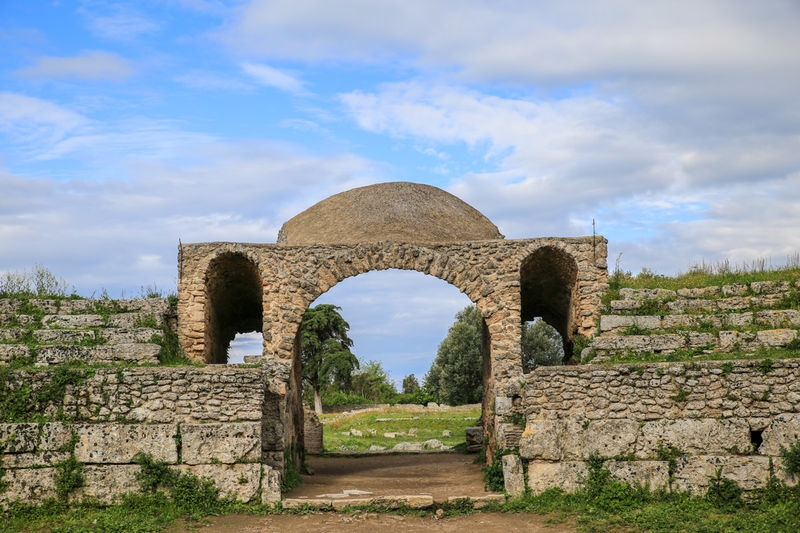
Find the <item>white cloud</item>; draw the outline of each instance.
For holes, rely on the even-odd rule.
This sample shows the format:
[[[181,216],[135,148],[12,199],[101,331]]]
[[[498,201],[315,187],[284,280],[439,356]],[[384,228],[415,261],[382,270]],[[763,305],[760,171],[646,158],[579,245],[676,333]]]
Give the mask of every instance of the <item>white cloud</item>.
[[[90,30],[97,36],[108,39],[126,41],[134,39],[142,35],[154,32],[159,29],[159,24],[129,7],[117,4],[94,3],[83,6],[79,11],[87,18]]]
[[[287,73],[264,64],[248,63],[244,63],[240,66],[244,72],[260,84],[266,86],[276,88],[280,90],[295,94],[302,94],[306,92],[303,82]]]
[[[101,51],[88,51],[81,55],[73,57],[40,57],[35,64],[18,70],[17,74],[24,77],[39,78],[73,78],[78,79],[122,81],[131,75],[132,69],[129,61],[117,55]]]

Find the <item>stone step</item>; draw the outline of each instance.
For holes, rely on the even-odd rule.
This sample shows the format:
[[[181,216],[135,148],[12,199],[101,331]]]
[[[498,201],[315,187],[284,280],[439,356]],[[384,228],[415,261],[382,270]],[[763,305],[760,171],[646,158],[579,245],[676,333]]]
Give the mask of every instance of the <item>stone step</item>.
[[[600,329],[601,335],[609,335],[618,334],[627,328],[634,327],[655,331],[677,328],[688,329],[710,326],[717,329],[736,327],[763,326],[767,328],[774,328],[784,326],[800,326],[800,310],[787,309],[785,310],[768,310],[752,312],[704,315],[684,314],[657,316],[653,315],[601,315],[600,320]]]
[[[35,321],[34,317],[29,315],[9,313],[0,313],[0,327],[10,326],[8,325],[15,324],[24,325],[34,323]]]
[[[737,296],[715,299],[679,299],[662,303],[670,313],[677,314],[691,312],[726,312],[745,311],[753,307],[768,307],[775,306],[782,299],[783,295],[779,293],[756,296]],[[653,299],[623,299],[611,301],[609,306],[612,311],[636,311]]]
[[[38,348],[35,362],[35,366],[51,366],[66,363],[70,361],[77,361],[88,364],[107,364],[124,363],[147,364],[158,364],[161,346],[156,344],[137,343],[139,344],[112,344],[92,347],[72,346],[42,346]]]
[[[154,335],[162,335],[162,330],[150,328],[104,328],[100,330],[47,329],[39,330],[13,329],[0,329],[0,342],[12,342],[21,340],[29,333],[37,344],[77,344],[83,341],[93,341],[98,338],[106,340],[101,344],[122,344],[149,343]]]
[[[154,314],[147,312],[128,312],[109,315],[107,322],[103,316],[96,314],[54,315],[45,315],[41,323],[46,327],[81,329],[104,327],[135,329],[143,323],[154,321],[156,326],[159,327],[164,326],[165,318],[163,314]]]
[[[774,348],[784,347],[800,336],[800,331],[793,329],[774,329],[755,332],[721,331],[716,335],[712,333],[690,332],[686,335],[676,334],[613,336],[602,336],[594,338],[590,345],[597,355],[610,355],[621,352],[670,354],[678,350],[689,350],[701,348],[713,349],[723,352],[730,352],[739,349],[748,351],[755,350],[761,347]]]
[[[672,300],[680,298],[689,299],[703,299],[734,296],[777,294],[784,293],[794,287],[800,287],[800,279],[792,281],[774,281],[752,282],[748,284],[733,284],[721,286],[712,286],[697,288],[683,288],[675,290],[663,289],[644,289],[624,288],[620,289],[620,294],[624,300]]]
[[[45,299],[30,299],[0,298],[0,313],[17,313],[22,309],[33,307],[48,315],[91,314],[96,314],[99,309],[109,309],[113,312],[144,312],[154,314],[171,314],[170,302],[165,298],[131,299],[112,300],[100,299],[57,300]]]
[[[27,345],[13,344],[0,344],[0,363],[8,363],[14,359],[20,357],[29,357],[29,349]]]

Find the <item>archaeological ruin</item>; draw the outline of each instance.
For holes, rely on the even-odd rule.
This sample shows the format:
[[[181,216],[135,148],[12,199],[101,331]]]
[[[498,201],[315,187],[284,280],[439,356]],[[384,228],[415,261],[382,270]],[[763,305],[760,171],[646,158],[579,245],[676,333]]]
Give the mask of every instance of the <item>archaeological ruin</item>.
[[[614,354],[714,349],[789,345],[799,336],[800,311],[776,308],[785,292],[798,290],[800,281],[668,291],[627,289],[605,307],[600,300],[608,290],[607,242],[603,237],[505,239],[490,220],[456,197],[432,186],[399,182],[357,188],[325,199],[283,224],[275,244],[220,242],[183,244],[178,248],[178,300],[0,300],[0,394],[5,395],[0,428],[4,489],[0,501],[39,502],[55,494],[58,465],[72,456],[84,466],[84,483],[68,497],[94,496],[109,503],[124,492],[138,490],[136,455],[142,451],[179,469],[212,478],[223,493],[244,501],[279,502],[281,477],[289,463],[298,464],[305,447],[298,332],[302,315],[317,298],[344,279],[375,270],[413,270],[442,279],[466,294],[483,315],[483,432],[486,448],[519,450],[504,461],[507,492],[517,495],[526,482],[535,493],[552,486],[574,489],[585,471],[584,459],[594,451],[611,459],[610,470],[621,479],[674,490],[703,491],[717,468],[749,490],[764,485],[771,468],[780,476],[780,449],[800,436],[800,359],[671,362],[630,364],[613,360]],[[568,355],[577,339],[591,339],[578,364],[523,369],[520,341],[523,323],[539,316],[560,332]],[[260,331],[264,347],[258,364],[226,365],[229,345],[238,333]],[[165,365],[163,353],[170,338],[193,364]],[[715,333],[692,331],[700,318],[719,322]],[[636,312],[655,302],[664,310],[656,316]],[[660,451],[670,446],[682,453],[671,462]],[[84,365],[64,366],[75,359]]]

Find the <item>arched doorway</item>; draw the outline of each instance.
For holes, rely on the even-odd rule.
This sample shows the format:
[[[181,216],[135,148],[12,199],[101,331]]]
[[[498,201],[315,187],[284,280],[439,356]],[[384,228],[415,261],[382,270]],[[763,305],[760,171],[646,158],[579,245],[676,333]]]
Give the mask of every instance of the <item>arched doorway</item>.
[[[205,285],[206,298],[209,304],[205,306],[205,344],[204,361],[210,364],[219,364],[228,362],[228,350],[231,342],[239,333],[262,332],[262,283],[257,264],[242,253],[227,252],[219,255],[210,262],[206,272]]]

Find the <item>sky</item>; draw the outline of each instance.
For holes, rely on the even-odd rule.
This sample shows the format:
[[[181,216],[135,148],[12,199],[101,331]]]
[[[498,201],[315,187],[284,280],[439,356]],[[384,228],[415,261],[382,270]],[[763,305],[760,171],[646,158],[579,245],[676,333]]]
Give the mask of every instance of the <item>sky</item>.
[[[671,275],[701,261],[747,262],[764,257],[778,266],[800,247],[800,5],[794,0],[657,1],[370,0],[141,0],[136,2],[0,0],[0,273],[44,265],[85,295],[137,295],[143,285],[175,290],[177,243],[213,241],[274,242],[281,223],[327,196],[357,186],[400,180],[431,184],[455,194],[488,216],[507,238],[589,235],[594,218],[598,233],[609,239],[609,263],[635,272],[645,268]],[[455,313],[470,301],[450,285],[414,272],[389,272],[365,274],[338,284],[318,301],[341,305],[362,360],[381,360],[395,380],[410,372],[424,374]]]

